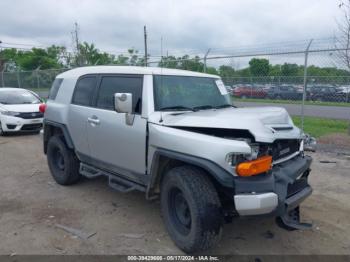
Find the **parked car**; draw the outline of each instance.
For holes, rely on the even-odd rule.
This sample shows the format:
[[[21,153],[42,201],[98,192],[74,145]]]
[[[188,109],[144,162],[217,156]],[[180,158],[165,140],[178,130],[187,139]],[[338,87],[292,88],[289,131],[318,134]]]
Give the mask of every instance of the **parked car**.
[[[289,85],[283,85],[279,86],[271,86],[267,92],[267,97],[271,99],[278,99],[297,100],[301,100],[303,95],[302,92],[301,92],[293,86]]]
[[[39,112],[39,107],[43,102],[38,95],[31,91],[25,89],[15,88],[0,88],[0,135],[16,132],[39,132],[42,127],[43,117],[43,113]]]
[[[337,87],[337,90],[340,92],[342,92],[346,94],[350,93],[350,86],[341,86]]]
[[[350,86],[341,86],[337,88],[337,91],[342,94],[342,97],[343,95],[345,101],[350,102]]]
[[[317,101],[326,101],[341,102],[345,102],[346,100],[346,94],[343,93],[338,91],[335,87],[332,86],[320,85],[315,86],[307,87],[307,98],[308,100]]]
[[[122,192],[137,190],[144,191],[147,199],[160,198],[162,217],[170,236],[179,248],[189,253],[210,248],[220,240],[224,220],[228,221],[237,216],[269,216],[276,217],[279,225],[288,229],[310,228],[301,222],[299,206],[313,191],[307,181],[310,171],[311,158],[303,154],[303,144],[300,131],[293,123],[285,109],[273,107],[253,108],[239,108],[233,107],[226,89],[218,76],[187,71],[146,67],[94,66],[70,70],[57,76],[45,108],[43,141],[50,171],[56,182],[62,185],[76,184],[82,176],[92,178],[103,175],[107,177],[111,187]]]
[[[267,94],[267,92],[262,88],[257,86],[251,85],[243,85],[245,86],[240,86],[235,88],[233,92],[233,96],[244,99],[247,98],[265,98]]]

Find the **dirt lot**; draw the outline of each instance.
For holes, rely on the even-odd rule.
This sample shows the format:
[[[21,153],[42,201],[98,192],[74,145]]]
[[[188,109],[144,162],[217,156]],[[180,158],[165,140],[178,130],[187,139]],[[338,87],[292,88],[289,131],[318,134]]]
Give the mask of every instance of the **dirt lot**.
[[[105,179],[84,180],[78,185],[67,187],[58,186],[50,176],[42,150],[42,145],[39,135],[27,135],[23,136],[0,137],[0,254],[168,254],[183,254],[176,247],[168,236],[163,225],[158,202],[147,202],[143,194],[136,192],[125,194],[114,191],[108,187]],[[241,219],[225,226],[222,240],[219,247],[209,251],[214,254],[350,254],[350,157],[333,149],[328,152],[312,153],[314,160],[311,181],[315,193],[302,205],[303,219],[314,223],[314,230],[288,232],[277,227],[272,218],[259,218]],[[90,237],[83,239],[66,232],[56,225],[61,225],[77,229]],[[322,163],[325,159],[329,163]]]

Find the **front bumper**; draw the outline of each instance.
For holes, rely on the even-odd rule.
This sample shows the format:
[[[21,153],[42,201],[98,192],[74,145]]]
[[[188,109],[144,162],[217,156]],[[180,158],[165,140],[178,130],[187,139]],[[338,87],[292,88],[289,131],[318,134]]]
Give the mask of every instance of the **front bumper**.
[[[24,119],[19,117],[11,116],[1,115],[1,120],[2,130],[5,132],[27,132],[38,131],[42,128],[43,122],[43,118],[28,119]]]
[[[235,184],[235,194],[234,199],[235,209],[239,215],[243,216],[248,215],[252,215],[271,214],[277,216],[282,216],[299,206],[312,193],[312,189],[308,182],[308,177],[312,160],[310,156],[300,156],[300,155],[292,159],[274,166],[270,172],[266,174],[253,177],[236,177],[234,182]]]

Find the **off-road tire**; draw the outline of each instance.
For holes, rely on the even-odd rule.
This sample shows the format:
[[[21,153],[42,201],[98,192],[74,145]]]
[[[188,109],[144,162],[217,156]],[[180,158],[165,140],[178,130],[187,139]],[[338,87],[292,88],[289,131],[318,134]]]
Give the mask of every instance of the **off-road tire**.
[[[47,159],[49,168],[54,179],[58,184],[63,185],[70,185],[78,182],[81,176],[79,173],[79,161],[75,155],[74,152],[69,149],[64,142],[62,137],[58,136],[53,136],[48,140],[47,153]]]
[[[219,241],[221,237],[223,222],[223,217],[221,204],[215,187],[203,171],[195,167],[189,166],[179,166],[168,171],[162,181],[161,188],[161,208],[164,221],[169,234],[177,246],[186,253],[193,253],[199,251],[206,250],[216,245]],[[176,216],[172,202],[172,192],[175,190],[180,191],[188,206],[191,222],[189,228],[185,228],[188,232],[183,232],[184,225],[176,222],[181,219]]]

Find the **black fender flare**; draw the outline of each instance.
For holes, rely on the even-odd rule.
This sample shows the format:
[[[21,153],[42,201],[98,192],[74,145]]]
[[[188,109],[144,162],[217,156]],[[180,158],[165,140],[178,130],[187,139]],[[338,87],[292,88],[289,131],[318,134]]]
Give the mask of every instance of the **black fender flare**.
[[[151,165],[150,175],[150,179],[146,193],[148,197],[152,194],[151,192],[156,185],[160,175],[158,171],[160,167],[160,157],[164,157],[168,158],[172,160],[176,160],[192,165],[196,166],[204,170],[219,184],[224,187],[232,189],[234,188],[234,176],[214,162],[206,159],[195,156],[169,150],[165,149],[157,149],[154,154]]]
[[[74,144],[67,127],[64,124],[46,120],[44,120],[44,151],[46,154],[47,144],[48,140],[51,135],[48,131],[47,133],[49,127],[52,126],[61,130],[68,148],[73,149],[74,149]]]

